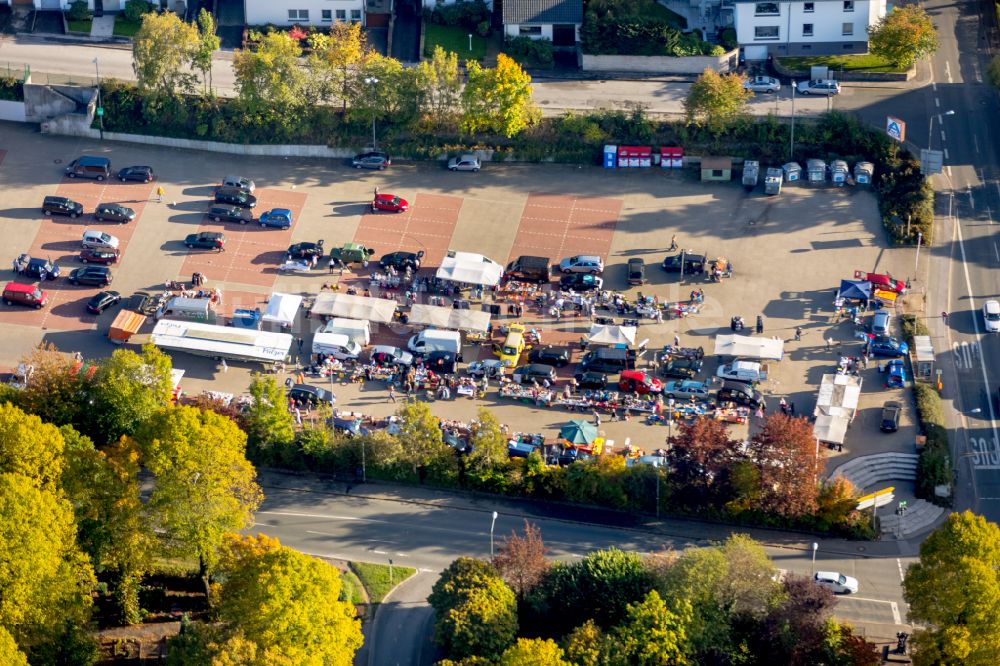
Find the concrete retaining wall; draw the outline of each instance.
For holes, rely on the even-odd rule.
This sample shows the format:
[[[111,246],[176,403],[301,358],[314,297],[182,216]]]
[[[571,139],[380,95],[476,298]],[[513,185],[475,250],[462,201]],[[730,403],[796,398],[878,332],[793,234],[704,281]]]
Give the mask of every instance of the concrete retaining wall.
[[[19,122],[26,122],[25,109],[25,103],[23,102],[0,100],[0,120]]]
[[[700,74],[707,68],[721,73],[730,71],[737,66],[738,49],[719,56],[701,56],[681,57],[659,56],[603,55],[582,54],[581,66],[584,71],[646,72],[670,74]]]
[[[831,70],[831,74],[836,80],[844,82],[862,82],[866,81],[877,82],[907,81],[915,77],[917,68],[913,67],[906,72],[901,73],[879,72],[859,72]],[[772,62],[774,69],[780,76],[802,80],[809,78],[809,72],[802,72],[790,69],[782,65],[779,58],[775,58]]]

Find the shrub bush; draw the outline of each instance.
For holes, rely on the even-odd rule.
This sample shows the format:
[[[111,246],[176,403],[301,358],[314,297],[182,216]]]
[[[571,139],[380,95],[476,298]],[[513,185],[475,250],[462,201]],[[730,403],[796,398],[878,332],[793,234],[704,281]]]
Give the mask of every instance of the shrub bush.
[[[552,43],[549,39],[536,40],[523,36],[519,36],[507,40],[503,51],[524,66],[549,66],[554,62]]]
[[[431,20],[435,23],[451,26],[461,26],[469,30],[477,30],[481,23],[487,23],[487,30],[485,34],[479,33],[483,36],[488,36],[491,14],[489,7],[481,0],[460,1],[449,4],[441,5],[431,10]]]
[[[939,497],[934,494],[935,487],[941,485],[951,486],[953,481],[953,472],[941,399],[935,388],[928,384],[919,383],[914,385],[914,392],[919,420],[926,442],[919,459],[917,474],[916,493],[919,497],[943,506],[951,506],[951,496]]]
[[[23,101],[23,82],[14,76],[0,76],[0,100],[13,101]]]
[[[71,21],[85,21],[91,19],[92,15],[89,9],[87,1],[82,0],[76,0],[71,3],[67,12],[67,19]]]
[[[126,20],[132,23],[137,23],[141,21],[143,15],[154,11],[154,6],[146,0],[127,0],[123,13]]]
[[[903,337],[912,350],[914,343],[913,336],[925,336],[930,335],[930,331],[924,323],[923,320],[912,314],[906,314],[901,317],[901,326],[903,333]]]
[[[719,41],[723,48],[727,51],[737,48],[738,44],[736,31],[732,28],[726,28],[720,32]]]

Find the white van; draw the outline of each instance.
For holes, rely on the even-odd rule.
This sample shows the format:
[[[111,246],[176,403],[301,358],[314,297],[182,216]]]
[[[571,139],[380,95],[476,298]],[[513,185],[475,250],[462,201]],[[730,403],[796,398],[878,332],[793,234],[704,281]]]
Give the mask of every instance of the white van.
[[[345,318],[333,318],[320,330],[324,333],[340,333],[346,335],[353,341],[362,347],[369,346],[371,339],[371,329],[370,322],[366,320],[357,320]]]
[[[763,365],[757,362],[739,360],[729,363],[720,365],[716,373],[717,377],[727,380],[745,383],[756,383],[766,380],[767,376],[767,364]]]
[[[119,248],[119,239],[116,237],[100,230],[88,229],[83,232],[82,243],[84,248],[115,250]]]
[[[188,319],[208,323],[215,323],[215,312],[212,308],[211,299],[207,298],[194,298],[174,297],[163,306],[162,312],[158,316],[169,316],[175,319]]]
[[[362,350],[361,346],[354,342],[346,335],[338,333],[325,333],[320,331],[314,334],[312,349],[312,354],[325,354],[339,360],[355,360],[359,358]]]
[[[447,351],[454,354],[461,361],[461,334],[457,331],[427,329],[409,338],[407,347],[412,353],[425,355],[435,351]]]

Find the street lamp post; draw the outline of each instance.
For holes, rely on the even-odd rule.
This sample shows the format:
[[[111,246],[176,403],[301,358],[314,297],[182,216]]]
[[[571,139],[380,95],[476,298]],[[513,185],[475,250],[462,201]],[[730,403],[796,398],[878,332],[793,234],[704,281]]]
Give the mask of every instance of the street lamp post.
[[[815,563],[816,553],[818,549],[818,543],[814,542],[812,544],[812,572],[815,576]]]
[[[490,531],[490,547],[491,559],[494,555],[494,531],[495,523],[498,517],[498,512],[493,511]]]
[[[103,119],[103,109],[101,101],[100,76],[99,67],[99,62],[96,56],[92,61],[95,67],[97,82],[96,86],[97,90],[96,113],[98,115],[99,123],[100,138],[103,139],[104,124]]]
[[[377,149],[376,140],[375,124],[376,120],[376,113],[375,104],[376,100],[375,87],[379,81],[376,77],[365,77],[365,83],[371,85],[372,97],[372,148],[373,150]]]
[[[789,159],[791,162],[794,158],[794,147],[795,125],[795,100],[797,84],[795,80],[791,80],[791,99],[792,103],[791,108],[791,119],[790,142],[790,152]]]
[[[939,125],[943,122],[943,116],[951,116],[955,114],[955,110],[949,110],[939,114],[931,114],[929,121],[928,146],[928,150],[932,149],[933,137],[933,128],[935,117],[937,118]]]

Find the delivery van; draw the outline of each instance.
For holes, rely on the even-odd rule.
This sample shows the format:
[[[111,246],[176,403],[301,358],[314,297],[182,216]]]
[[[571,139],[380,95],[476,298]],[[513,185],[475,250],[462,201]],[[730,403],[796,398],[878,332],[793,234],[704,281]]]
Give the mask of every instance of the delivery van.
[[[363,347],[368,346],[371,340],[371,329],[370,322],[366,320],[359,320],[344,318],[333,318],[326,323],[322,330],[323,333],[340,333],[346,335],[354,342]]]
[[[457,331],[433,329],[427,329],[409,338],[407,345],[408,350],[415,354],[426,355],[434,351],[449,351],[456,355],[457,359],[461,362],[461,334]]]
[[[68,177],[73,178],[79,177],[97,179],[95,180],[102,181],[109,177],[111,173],[111,162],[107,157],[82,156],[68,164],[65,171]]]
[[[763,365],[757,362],[737,360],[730,363],[720,365],[715,375],[721,379],[745,383],[757,383],[767,379],[767,364]]]
[[[546,282],[550,280],[551,261],[548,257],[528,256],[520,256],[506,266],[505,277],[509,279],[532,282]]]
[[[215,312],[211,306],[211,298],[192,298],[176,297],[169,300],[163,307],[162,313],[158,313],[157,317],[168,316],[174,319],[187,319],[207,323],[215,323]]]
[[[323,354],[339,360],[355,360],[359,358],[362,350],[361,346],[350,339],[347,335],[339,333],[325,333],[321,331],[314,334],[312,349],[313,355]]]
[[[525,348],[524,333],[524,326],[520,324],[511,324],[508,329],[508,333],[502,345],[496,345],[494,353],[499,356],[502,367],[511,367],[516,366]]]

